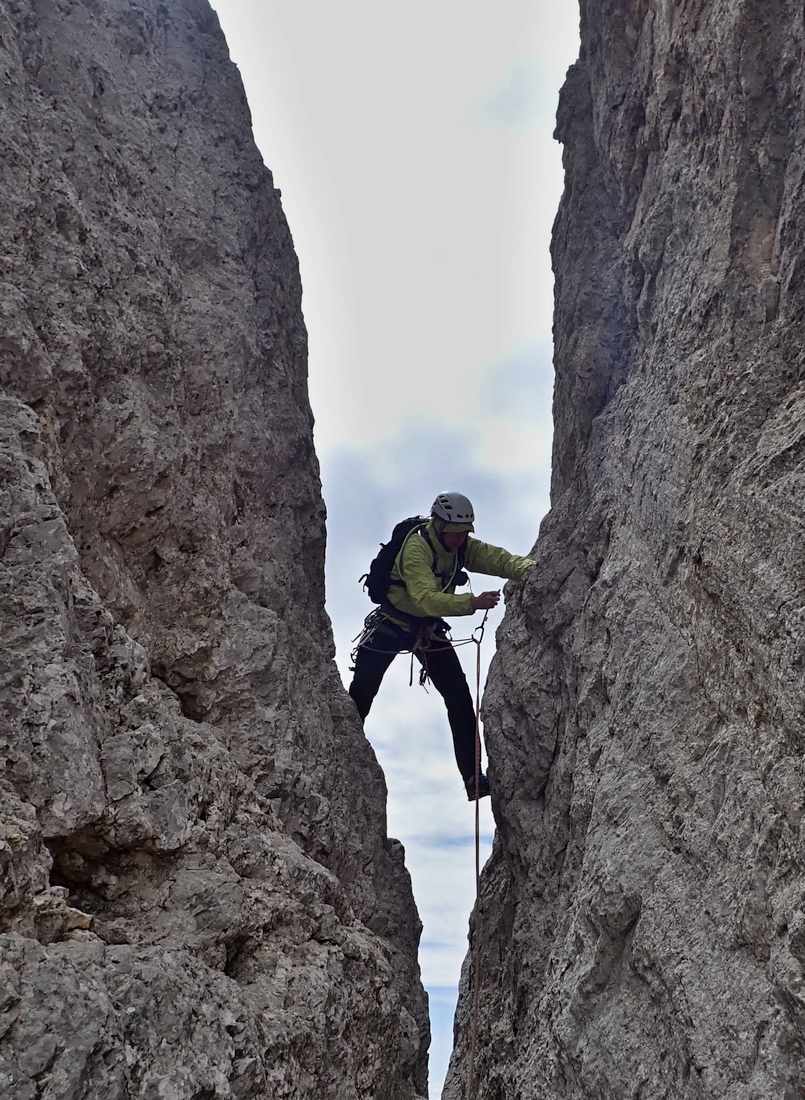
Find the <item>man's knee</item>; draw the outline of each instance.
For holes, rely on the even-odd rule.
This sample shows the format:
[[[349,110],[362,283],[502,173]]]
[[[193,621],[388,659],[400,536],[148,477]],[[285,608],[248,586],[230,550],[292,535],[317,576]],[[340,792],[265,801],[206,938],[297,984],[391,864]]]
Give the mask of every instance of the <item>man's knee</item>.
[[[369,667],[362,667],[357,663],[353,679],[348,688],[348,692],[355,702],[362,719],[365,717],[378,690],[382,679],[382,671],[378,677],[376,670]]]
[[[433,663],[429,670],[433,684],[442,696],[448,705],[460,705],[468,702],[472,708],[472,698],[464,672],[456,657],[453,662]]]
[[[352,698],[356,705],[361,720],[364,720],[368,713],[376,691],[367,691],[365,687],[354,679],[348,689],[348,693]]]
[[[391,653],[374,653],[368,648],[360,648],[357,654],[353,679],[347,691],[355,702],[362,720],[366,717],[373,701],[378,692],[383,678],[395,654]]]

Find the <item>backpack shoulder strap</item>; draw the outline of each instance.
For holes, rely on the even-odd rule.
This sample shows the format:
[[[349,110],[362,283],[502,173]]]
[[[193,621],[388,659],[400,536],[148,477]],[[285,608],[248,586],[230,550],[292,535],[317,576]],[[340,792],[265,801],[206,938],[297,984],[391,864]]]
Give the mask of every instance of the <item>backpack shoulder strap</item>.
[[[432,568],[434,568],[436,563],[436,553],[425,530],[427,523],[427,519],[410,529],[405,537],[395,560],[394,565],[399,573],[401,578],[403,578],[402,561],[403,554],[408,541],[414,534],[418,533],[424,538],[432,552],[433,557]],[[405,585],[404,578],[397,582],[391,582],[394,583]]]
[[[432,554],[432,568],[435,572],[435,568],[437,561],[437,553],[430,539],[426,529],[426,525],[424,525],[420,531],[421,537],[427,542]]]

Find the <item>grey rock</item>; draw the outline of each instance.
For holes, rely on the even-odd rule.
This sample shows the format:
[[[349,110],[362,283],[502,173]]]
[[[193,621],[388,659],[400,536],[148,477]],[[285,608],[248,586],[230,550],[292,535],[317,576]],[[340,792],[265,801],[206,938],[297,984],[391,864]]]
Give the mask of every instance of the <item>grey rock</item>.
[[[0,1],[0,316],[0,865],[0,1094],[24,1097],[327,1097],[411,1100],[426,1093],[428,1021],[416,956],[420,928],[400,845],[386,836],[384,779],[332,662],[333,640],[323,601],[324,514],[306,392],[306,344],[297,264],[277,193],[252,141],[243,89],[207,0]]]
[[[789,1100],[805,1094],[803,775],[805,576],[805,392],[803,382],[802,9],[788,3],[583,1],[581,58],[569,73],[559,107],[558,134],[565,146],[566,188],[554,231],[556,367],[553,501],[535,548],[537,566],[520,586],[512,586],[483,705],[498,837],[483,879],[480,918],[480,1008],[475,1096],[491,1097]],[[473,977],[469,959],[464,969],[455,1052],[444,1096],[465,1097]]]

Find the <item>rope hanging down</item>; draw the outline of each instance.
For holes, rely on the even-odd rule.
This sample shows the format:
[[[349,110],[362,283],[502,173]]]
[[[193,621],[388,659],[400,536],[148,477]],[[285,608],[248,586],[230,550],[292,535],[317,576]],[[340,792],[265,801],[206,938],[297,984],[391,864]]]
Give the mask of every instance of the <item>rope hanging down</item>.
[[[472,639],[476,644],[476,699],[475,703],[476,717],[475,760],[475,881],[476,891],[474,912],[475,918],[473,949],[472,986],[473,984],[470,1046],[467,1085],[467,1100],[471,1100],[474,1086],[480,982],[480,782],[481,760],[480,709],[481,647],[486,621],[489,613],[487,610],[480,625],[472,634]]]

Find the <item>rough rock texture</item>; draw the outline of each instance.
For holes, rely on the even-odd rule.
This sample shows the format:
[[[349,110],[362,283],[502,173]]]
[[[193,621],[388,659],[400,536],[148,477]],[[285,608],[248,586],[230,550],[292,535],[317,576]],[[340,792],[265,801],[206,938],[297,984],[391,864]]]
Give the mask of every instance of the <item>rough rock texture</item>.
[[[400,845],[386,836],[383,778],[337,675],[323,592],[324,520],[306,391],[306,344],[296,260],[277,194],[253,144],[243,89],[207,0],[0,0],[0,834],[0,1095],[12,1097],[212,1099],[262,1097],[410,1100],[426,1091],[427,1012],[416,961],[419,926]]]
[[[536,546],[537,568],[511,596],[484,705],[499,833],[483,882],[477,1096],[489,1100],[584,1098],[599,1100],[794,1100],[805,1095],[805,560],[805,227],[802,3],[775,0],[582,0],[582,56],[570,71],[559,106],[558,135],[565,145],[566,188],[555,228],[556,310],[555,444],[552,506]],[[471,976],[466,966],[447,1098],[465,1096]]]

